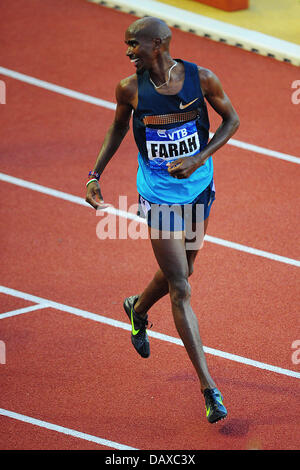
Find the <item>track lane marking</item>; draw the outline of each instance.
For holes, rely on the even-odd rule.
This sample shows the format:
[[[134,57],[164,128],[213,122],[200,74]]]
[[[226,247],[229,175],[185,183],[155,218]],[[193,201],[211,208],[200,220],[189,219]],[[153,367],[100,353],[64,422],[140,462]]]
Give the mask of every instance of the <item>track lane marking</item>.
[[[34,305],[18,309],[0,314],[0,320],[4,318],[7,318],[19,315],[37,310],[43,309],[48,307],[48,304],[36,304],[38,305]]]
[[[72,429],[67,428],[62,426],[28,416],[1,408],[0,409],[0,415],[20,421],[33,425],[41,427],[49,430],[54,431],[73,437],[81,439],[112,448],[119,450],[138,450],[138,449],[112,441],[95,436]]]
[[[32,190],[70,202],[87,207],[92,208],[83,198],[50,188],[2,173],[0,173],[0,181],[5,181],[3,182],[14,184],[23,188]],[[205,235],[205,241],[216,244],[239,251],[269,259],[275,261],[298,267],[300,267],[300,261],[298,260],[271,253],[234,242],[233,242],[209,235]],[[134,214],[114,208],[107,208],[102,211],[109,213],[145,224],[146,224],[146,220]]]
[[[46,304],[51,308],[78,316],[87,319],[129,331],[131,331],[131,326],[130,324],[84,310],[46,299],[27,293],[23,292],[4,286],[0,286],[0,293],[6,294],[15,297],[41,304]],[[230,353],[212,348],[203,346],[205,352],[209,354],[246,365],[291,377],[300,379],[300,373],[294,371],[247,358],[242,356]],[[183,346],[181,339],[157,332],[148,329],[148,335],[159,340],[177,345]]]
[[[37,87],[41,88],[72,98],[85,102],[109,109],[114,110],[116,109],[116,105],[108,101],[104,100],[79,92],[45,81],[8,69],[0,66],[0,74],[4,75],[9,77]]]
[[[5,68],[0,66],[0,74],[4,75],[23,82],[32,85],[72,98],[102,107],[112,110],[116,110],[116,104],[111,102],[82,93],[42,80]],[[230,139],[227,144],[256,153],[287,161],[293,163],[300,164],[300,159],[299,157],[287,154],[244,142],[234,139]],[[212,137],[213,133],[210,133],[210,137]]]

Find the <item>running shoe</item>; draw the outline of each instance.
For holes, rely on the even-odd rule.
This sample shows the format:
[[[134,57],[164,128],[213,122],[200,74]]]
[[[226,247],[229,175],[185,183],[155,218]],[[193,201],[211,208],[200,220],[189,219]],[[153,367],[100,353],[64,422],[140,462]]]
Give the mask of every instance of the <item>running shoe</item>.
[[[223,398],[220,392],[216,387],[212,389],[204,389],[204,393],[206,412],[206,417],[210,423],[215,423],[220,420],[225,419],[227,415],[227,411],[223,404]]]
[[[148,335],[146,329],[148,325],[148,315],[144,318],[140,317],[134,310],[134,305],[138,299],[139,295],[135,295],[125,299],[124,304],[123,302],[124,309],[131,323],[132,328],[131,333],[131,341],[134,347],[139,354],[144,358],[148,358],[150,355],[150,347]]]

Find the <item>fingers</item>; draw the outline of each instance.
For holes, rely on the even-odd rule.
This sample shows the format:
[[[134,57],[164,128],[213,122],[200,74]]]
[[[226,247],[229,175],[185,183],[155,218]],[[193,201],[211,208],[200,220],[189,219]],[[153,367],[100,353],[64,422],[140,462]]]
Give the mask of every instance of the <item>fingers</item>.
[[[107,208],[112,206],[111,204],[105,203],[104,202],[100,189],[99,184],[95,182],[88,184],[86,196],[86,202],[90,204],[94,209],[99,210]]]
[[[183,162],[182,160],[177,160],[175,161],[169,162],[166,164],[168,168],[168,171],[171,173],[175,171],[182,166]]]
[[[181,173],[181,169],[180,167],[182,166],[183,162],[182,160],[175,160],[177,161],[168,162],[167,165],[169,174],[175,178],[180,178],[184,177]]]
[[[99,203],[95,200],[91,198],[87,197],[86,198],[86,202],[91,205],[94,209],[97,209],[99,205],[100,207],[101,203]]]
[[[194,155],[190,157],[187,157],[178,159],[167,163],[167,166],[169,174],[173,177],[178,179],[182,179],[189,178],[189,177],[197,168],[197,167]]]
[[[103,210],[110,207],[113,207],[113,205],[109,203],[104,203],[104,201],[99,202],[101,203],[97,203],[96,211],[97,210]]]
[[[105,203],[104,203],[103,199],[98,202],[95,198],[88,198],[87,196],[86,201],[86,202],[90,204],[94,209],[99,210],[104,209],[112,205]]]
[[[109,207],[113,207],[113,205],[109,203],[106,203],[102,200],[99,201],[99,202],[94,198],[88,198],[87,196],[86,200],[94,209],[99,210],[103,210]]]
[[[98,201],[96,197],[89,192],[88,192],[86,196],[86,202],[90,204],[94,209],[97,209],[99,205],[100,205],[104,202],[100,194],[97,194],[98,199]]]

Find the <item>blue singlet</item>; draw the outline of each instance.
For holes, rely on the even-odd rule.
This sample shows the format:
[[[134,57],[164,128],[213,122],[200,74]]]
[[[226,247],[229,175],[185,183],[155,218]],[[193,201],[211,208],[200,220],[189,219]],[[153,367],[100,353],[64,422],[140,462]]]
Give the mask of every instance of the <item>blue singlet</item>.
[[[197,65],[192,63],[176,59],[177,62],[182,62],[185,70],[185,77],[182,89],[177,95],[163,95],[157,92],[149,80],[149,74],[147,70],[138,74],[138,105],[133,115],[133,130],[135,139],[139,152],[138,156],[137,189],[140,195],[145,199],[156,204],[190,204],[209,185],[213,177],[213,167],[212,156],[207,160],[206,164],[200,167],[187,179],[176,179],[168,174],[166,163],[176,159],[193,155],[204,149],[207,144],[209,135],[209,121],[206,106],[201,89]],[[180,114],[184,112],[197,110],[197,116],[193,119],[186,122],[176,122],[172,124],[156,125],[145,125],[143,121],[145,116],[164,116],[172,114]]]

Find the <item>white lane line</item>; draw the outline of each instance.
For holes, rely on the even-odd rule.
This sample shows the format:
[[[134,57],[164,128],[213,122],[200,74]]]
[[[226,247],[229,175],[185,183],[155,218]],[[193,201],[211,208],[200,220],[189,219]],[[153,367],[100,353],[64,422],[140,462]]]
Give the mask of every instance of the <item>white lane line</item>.
[[[138,449],[112,441],[71,429],[58,425],[45,421],[44,421],[28,416],[0,408],[0,415],[40,427],[53,431],[55,431],[70,436],[92,442],[100,445],[119,450],[138,450]]]
[[[217,237],[213,237],[206,234],[205,241],[206,241],[226,247],[240,251],[250,254],[266,258],[275,261],[295,266],[300,268],[300,261],[293,259],[285,257],[272,253],[257,249],[237,243],[225,240]]]
[[[2,173],[0,173],[0,180],[28,189],[32,190],[51,196],[55,197],[80,205],[91,208],[91,206],[82,198],[57,190],[24,180]],[[254,248],[237,243],[221,239],[221,238],[205,235],[205,241],[247,253],[290,265],[300,267],[300,261]],[[135,214],[113,208],[109,208],[104,211],[109,213],[145,224],[145,219],[139,217]]]
[[[82,93],[59,86],[46,81],[41,80],[6,68],[0,66],[0,74],[7,76],[32,85],[72,98],[112,110],[116,110],[116,104],[108,101],[104,100]],[[246,143],[235,139],[230,139],[227,144],[257,153],[294,163],[300,164],[300,158],[295,156],[272,150],[255,145]],[[210,134],[211,137],[214,134]]]
[[[279,159],[298,164],[300,164],[300,158],[298,157],[276,151],[255,145],[236,140],[231,138],[228,142],[228,144],[236,147],[256,153]],[[209,135],[212,137],[213,134]]]
[[[8,318],[14,316],[21,315],[25,313],[31,312],[37,310],[43,309],[48,307],[48,305],[46,304],[37,304],[39,305],[34,305],[18,309],[1,314],[0,315],[0,320],[4,318]]]
[[[0,286],[0,293],[1,293],[24,299],[32,302],[46,304],[54,309],[62,311],[84,318],[108,325],[126,330],[131,332],[131,328],[130,324],[126,323],[87,311],[39,297],[4,286]],[[237,355],[212,348],[204,346],[204,351],[209,354],[233,361],[261,369],[296,378],[300,379],[300,373],[294,371],[247,358]],[[149,336],[170,343],[183,346],[182,340],[174,337],[150,330],[148,330]]]
[[[41,80],[6,68],[0,66],[0,74],[7,76],[26,83],[66,96],[72,98],[92,104],[114,110],[117,106],[115,104],[95,97],[59,86],[46,81]]]

